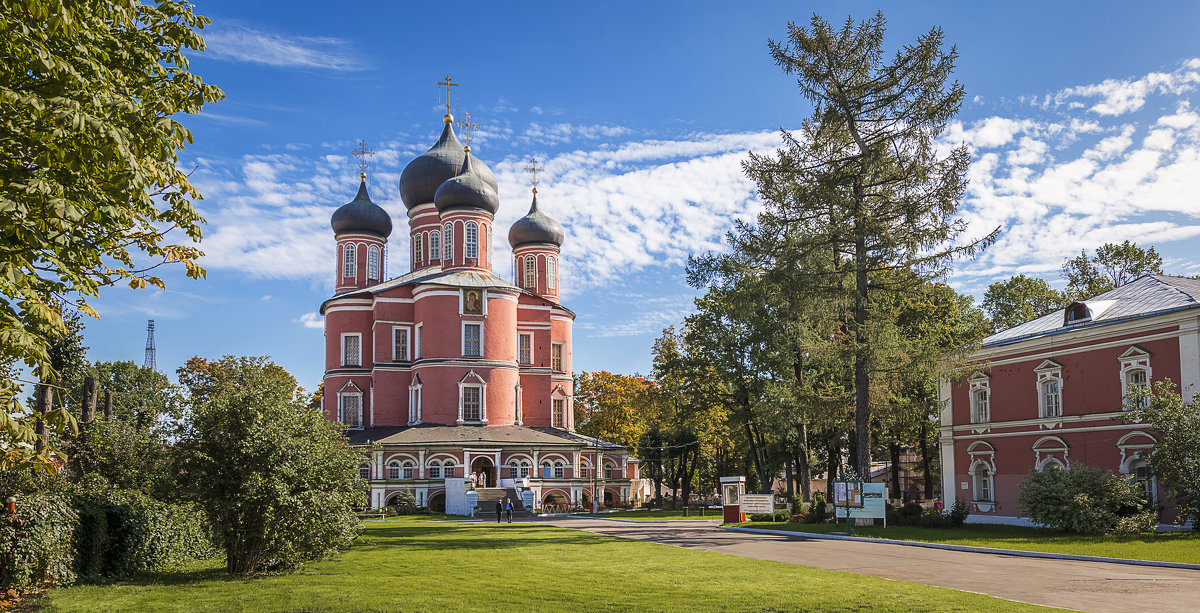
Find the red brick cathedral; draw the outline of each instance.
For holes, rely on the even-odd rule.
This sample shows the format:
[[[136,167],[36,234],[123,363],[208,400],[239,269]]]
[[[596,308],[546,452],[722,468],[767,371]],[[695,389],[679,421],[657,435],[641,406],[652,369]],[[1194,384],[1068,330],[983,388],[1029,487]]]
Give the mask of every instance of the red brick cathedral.
[[[330,418],[346,425],[351,443],[375,447],[362,470],[371,487],[371,506],[380,507],[402,490],[410,490],[420,505],[440,510],[462,499],[462,487],[471,490],[485,512],[494,497],[508,495],[534,504],[583,505],[627,502],[634,464],[624,447],[575,434],[573,417],[572,326],[575,314],[559,302],[560,248],[565,237],[562,226],[539,209],[536,186],[529,212],[508,230],[514,284],[494,275],[493,219],[500,205],[494,173],[456,138],[449,112],[441,136],[431,149],[409,162],[398,184],[408,215],[410,271],[390,279],[384,266],[393,220],[369,196],[364,175],[355,198],[335,211],[330,222],[337,242],[336,291],[320,308],[325,320],[324,407]],[[479,489],[463,485],[462,477],[480,474]]]

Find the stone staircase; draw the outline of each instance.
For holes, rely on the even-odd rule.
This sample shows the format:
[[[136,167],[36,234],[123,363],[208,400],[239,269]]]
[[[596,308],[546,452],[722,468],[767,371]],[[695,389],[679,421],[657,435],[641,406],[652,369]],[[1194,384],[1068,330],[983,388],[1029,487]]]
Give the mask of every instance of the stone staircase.
[[[531,518],[532,514],[526,511],[513,488],[497,488],[476,488],[477,496],[477,505],[479,509],[478,517],[487,520],[495,520],[495,506],[497,501],[502,501],[506,496],[513,502],[513,520]]]

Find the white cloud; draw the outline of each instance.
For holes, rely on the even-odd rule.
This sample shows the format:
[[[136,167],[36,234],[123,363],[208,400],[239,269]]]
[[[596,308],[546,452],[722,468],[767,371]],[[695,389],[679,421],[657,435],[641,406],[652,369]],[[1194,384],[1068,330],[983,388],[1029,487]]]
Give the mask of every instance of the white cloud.
[[[1194,90],[1200,79],[1200,62],[1197,58],[1184,61],[1176,70],[1168,73],[1153,72],[1139,78],[1119,79],[1107,79],[1100,83],[1073,87],[1046,96],[1042,104],[1044,108],[1066,105],[1070,108],[1082,108],[1088,105],[1076,99],[1093,100],[1087,111],[1103,116],[1117,116],[1142,109],[1148,96],[1156,94],[1167,94],[1180,95]]]
[[[302,324],[305,328],[316,329],[324,329],[323,317],[318,312],[309,312],[292,321]]]
[[[330,69],[335,70],[361,70],[367,68],[350,50],[349,42],[341,39],[324,37],[290,36],[265,32],[242,26],[211,28],[204,32],[206,47],[205,54],[211,58],[261,64],[278,67]]]

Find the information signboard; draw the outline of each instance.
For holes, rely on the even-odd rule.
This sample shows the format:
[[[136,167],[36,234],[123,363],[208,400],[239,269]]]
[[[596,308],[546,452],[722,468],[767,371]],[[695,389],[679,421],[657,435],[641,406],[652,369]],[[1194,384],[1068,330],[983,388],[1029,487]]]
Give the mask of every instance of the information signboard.
[[[885,495],[885,483],[862,483],[860,494],[861,505],[856,508],[852,504],[849,509],[849,517],[854,518],[886,518]],[[835,507],[836,518],[845,518],[847,509],[844,504],[839,503]],[[835,486],[840,484],[835,482]]]
[[[774,496],[770,494],[743,494],[740,501],[741,507],[741,512],[746,514],[755,513],[762,513],[769,514],[774,512]]]

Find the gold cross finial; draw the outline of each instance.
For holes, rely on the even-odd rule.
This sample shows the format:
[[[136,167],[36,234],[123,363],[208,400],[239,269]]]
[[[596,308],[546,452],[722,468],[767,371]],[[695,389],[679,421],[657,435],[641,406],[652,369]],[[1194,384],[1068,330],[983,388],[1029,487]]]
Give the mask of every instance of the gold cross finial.
[[[529,160],[529,164],[523,169],[531,174],[531,183],[533,187],[533,193],[536,194],[539,181],[537,177],[537,173],[545,169],[539,166],[536,157],[531,156]]]
[[[446,101],[445,99],[446,113],[444,119],[446,123],[450,123],[452,121],[450,113],[451,104],[450,101],[450,87],[460,85],[456,83],[452,83],[449,75],[446,75],[444,81],[437,82],[438,85],[444,85],[446,88]]]
[[[468,152],[470,149],[471,131],[479,127],[479,123],[472,123],[469,112],[464,112],[462,120],[455,122],[462,129],[465,143],[465,148]]]
[[[365,179],[365,171],[369,166],[369,159],[375,155],[374,151],[367,148],[367,141],[360,139],[358,148],[352,151],[352,155],[358,158],[357,164],[360,170],[360,177]]]

